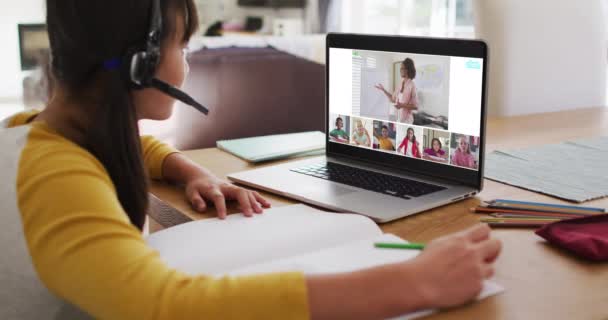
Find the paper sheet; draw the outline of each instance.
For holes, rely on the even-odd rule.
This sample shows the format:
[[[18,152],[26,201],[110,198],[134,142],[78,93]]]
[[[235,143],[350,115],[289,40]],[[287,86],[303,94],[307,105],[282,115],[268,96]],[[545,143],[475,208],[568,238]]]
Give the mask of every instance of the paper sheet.
[[[365,239],[330,248],[320,250],[306,254],[277,260],[250,266],[226,272],[226,274],[235,275],[258,274],[263,273],[289,271],[301,271],[307,274],[322,274],[355,271],[383,264],[396,263],[415,258],[421,251],[414,250],[377,249],[372,245],[376,242],[408,243],[393,234],[384,234],[373,238]],[[477,299],[478,300],[503,292],[505,288],[491,281],[485,281],[483,289]],[[407,320],[414,319],[438,312],[435,308],[431,310],[423,310],[398,317],[392,320]]]
[[[486,178],[575,202],[581,202],[604,197],[608,195],[608,179],[606,175],[608,171],[608,137],[569,141],[558,144],[546,145],[517,150],[497,150],[487,155],[485,174]]]
[[[162,259],[171,267],[190,274],[218,274],[241,267],[316,251],[322,248],[332,247],[346,243],[381,235],[381,229],[370,219],[361,215],[328,213],[303,205],[292,205],[265,210],[263,214],[248,218],[240,215],[229,215],[226,220],[208,219],[190,222],[169,228],[150,235],[147,239],[148,244],[159,251]]]

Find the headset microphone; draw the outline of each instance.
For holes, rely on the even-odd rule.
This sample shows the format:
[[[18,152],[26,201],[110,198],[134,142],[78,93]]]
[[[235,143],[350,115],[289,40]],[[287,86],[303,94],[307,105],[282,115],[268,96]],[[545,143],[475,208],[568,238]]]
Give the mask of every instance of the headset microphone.
[[[123,61],[116,59],[109,60],[104,62],[105,69],[113,69],[119,67],[124,64],[129,69],[124,71],[135,89],[150,88],[154,88],[184,103],[193,107],[205,115],[209,114],[209,110],[186,93],[175,87],[155,77],[156,70],[160,60],[161,50],[162,15],[161,11],[160,0],[152,0],[152,4],[149,31],[146,40],[145,50],[139,47],[129,50],[127,55]]]
[[[150,85],[155,88],[176,99],[184,103],[193,107],[202,113],[208,115],[209,111],[206,107],[199,103],[190,96],[184,92],[167,83],[160,80],[156,78],[152,78]]]

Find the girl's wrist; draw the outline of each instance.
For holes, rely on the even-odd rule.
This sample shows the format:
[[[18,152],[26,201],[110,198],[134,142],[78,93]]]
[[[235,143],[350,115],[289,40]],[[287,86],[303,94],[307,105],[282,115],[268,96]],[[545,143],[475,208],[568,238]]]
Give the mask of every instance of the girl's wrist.
[[[420,265],[419,261],[414,260],[401,265],[401,276],[404,280],[404,290],[407,290],[407,301],[403,301],[406,312],[410,312],[424,309],[432,307],[435,295],[434,290],[429,285],[428,278],[424,275],[426,274],[424,266]]]
[[[219,180],[217,177],[210,173],[200,170],[195,171],[197,172],[193,172],[188,175],[187,176],[185,180],[186,185],[191,183],[192,182],[196,181],[211,182],[215,180]]]
[[[432,292],[424,281],[425,277],[420,274],[425,271],[412,261],[406,263],[399,263],[383,266],[376,274],[377,276],[373,281],[380,286],[376,291],[382,295],[377,301],[382,310],[390,310],[394,314],[404,314],[427,308],[432,305]]]

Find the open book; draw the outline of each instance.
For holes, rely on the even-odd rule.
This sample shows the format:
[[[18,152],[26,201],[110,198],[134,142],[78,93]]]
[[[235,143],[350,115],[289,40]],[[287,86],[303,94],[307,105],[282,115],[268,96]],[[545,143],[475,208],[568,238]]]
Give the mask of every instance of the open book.
[[[195,221],[179,225],[150,235],[147,239],[150,246],[156,248],[169,266],[190,274],[237,275],[287,271],[301,271],[307,274],[331,273],[352,271],[383,264],[403,261],[414,258],[419,252],[414,250],[376,249],[373,242],[407,242],[394,235],[383,234],[380,228],[370,219],[361,215],[328,213],[303,205],[293,205],[266,210],[263,214],[248,218],[241,215],[229,215],[226,220],[210,219]],[[479,299],[501,292],[504,288],[487,280]],[[429,314],[435,310],[425,310],[401,317],[398,319],[410,319]]]

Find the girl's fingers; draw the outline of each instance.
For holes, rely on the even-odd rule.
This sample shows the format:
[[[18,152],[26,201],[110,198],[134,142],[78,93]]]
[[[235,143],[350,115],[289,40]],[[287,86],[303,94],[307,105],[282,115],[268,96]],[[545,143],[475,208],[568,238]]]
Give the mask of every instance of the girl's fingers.
[[[221,219],[225,219],[227,214],[225,197],[224,196],[220,190],[216,188],[211,191],[207,197],[209,199],[213,202],[216,208],[218,217]]]
[[[491,265],[487,264],[489,265],[484,265],[482,268],[482,275],[484,279],[488,279],[493,277],[495,273],[495,270],[493,265]]]
[[[248,193],[245,189],[238,188],[234,188],[237,190],[232,191],[235,193],[234,196],[238,202],[241,208],[244,215],[248,217],[250,217],[253,215],[253,211]]]
[[[271,203],[268,201],[257,192],[255,191],[252,192],[252,193],[255,198],[263,207],[264,208],[269,208],[271,207]]]
[[[204,212],[207,208],[206,202],[205,201],[198,192],[196,192],[191,199],[192,203],[194,209],[200,212]]]
[[[499,255],[502,248],[502,243],[497,239],[491,239],[480,243],[481,256],[482,256],[484,262],[489,263],[493,263]]]
[[[204,193],[202,198],[198,192],[188,194],[193,204],[196,204],[195,208],[198,209],[201,202],[206,209],[206,205],[203,198],[207,199],[213,202],[217,210],[218,218],[223,219],[227,216],[226,199],[235,200],[238,202],[242,212],[245,216],[249,217],[253,216],[254,213],[259,214],[263,213],[263,209],[271,206],[270,202],[265,199],[257,192],[244,189],[231,184],[224,184]]]
[[[490,234],[491,230],[487,224],[478,224],[464,231],[464,233],[466,238],[474,243],[481,242],[479,241],[487,240],[490,236]]]
[[[187,196],[191,204],[193,209],[200,212],[204,212],[205,211],[207,207],[206,203],[196,188],[191,188],[193,189],[187,190]]]
[[[247,191],[251,206],[253,209],[254,213],[259,214],[261,214],[263,211],[262,207],[260,205],[255,198],[252,192],[248,192]]]

